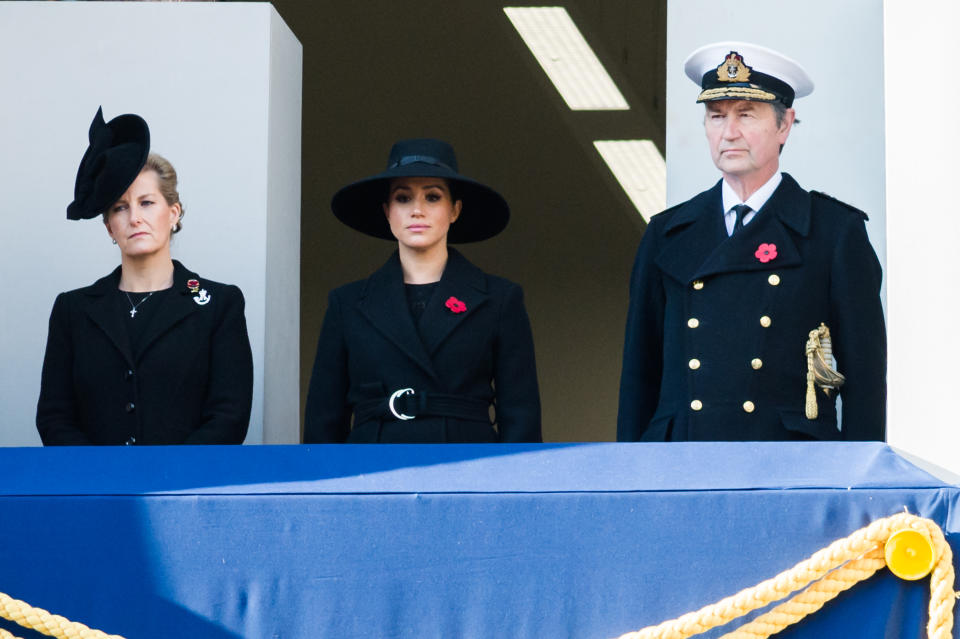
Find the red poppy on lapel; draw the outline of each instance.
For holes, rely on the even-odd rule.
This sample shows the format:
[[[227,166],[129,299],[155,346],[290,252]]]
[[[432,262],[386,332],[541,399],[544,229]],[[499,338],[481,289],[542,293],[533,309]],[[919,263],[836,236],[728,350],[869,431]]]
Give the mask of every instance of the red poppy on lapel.
[[[446,300],[445,305],[450,311],[456,314],[463,312],[467,310],[466,304],[455,297],[451,297]]]
[[[187,287],[191,293],[198,293],[200,284],[198,280],[194,279],[187,280]]]
[[[760,244],[754,255],[762,263],[766,263],[776,258],[778,254],[776,245],[771,243]]]

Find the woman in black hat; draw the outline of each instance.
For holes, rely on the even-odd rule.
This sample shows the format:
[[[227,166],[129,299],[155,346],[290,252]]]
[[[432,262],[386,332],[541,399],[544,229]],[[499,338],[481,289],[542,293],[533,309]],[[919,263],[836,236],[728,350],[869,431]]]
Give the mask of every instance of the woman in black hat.
[[[171,258],[170,240],[180,230],[183,208],[178,196],[176,172],[167,160],[149,152],[149,131],[145,120],[134,114],[122,115],[105,124],[99,109],[89,130],[89,145],[78,170],[74,201],[67,207],[67,219],[90,219],[101,215],[107,232],[120,251],[121,265],[92,285],[58,295],[51,314],[37,413],[37,428],[44,444],[242,444],[248,427],[252,395],[252,357],[245,324],[243,295],[237,287],[206,280]]]
[[[496,235],[506,226],[510,211],[504,199],[491,188],[458,174],[453,148],[440,140],[422,139],[397,142],[391,151],[386,171],[340,189],[332,199],[333,214],[345,224],[367,235],[396,241],[399,247],[384,266],[366,279],[332,290],[318,345],[306,407],[304,441],[314,442],[541,442],[540,407],[531,329],[519,285],[484,273],[447,243],[480,241]]]

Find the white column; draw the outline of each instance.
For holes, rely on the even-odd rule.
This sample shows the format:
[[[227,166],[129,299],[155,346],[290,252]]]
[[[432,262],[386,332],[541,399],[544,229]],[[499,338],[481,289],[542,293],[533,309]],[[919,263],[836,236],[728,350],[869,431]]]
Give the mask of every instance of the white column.
[[[954,324],[960,315],[960,212],[956,186],[960,173],[960,118],[957,114],[960,97],[956,71],[960,47],[955,31],[960,23],[960,4],[950,0],[919,0],[907,3],[896,0],[885,3],[884,30],[884,80],[886,115],[886,154],[888,337],[889,345],[888,390],[888,442],[956,473],[960,473],[960,334]]]

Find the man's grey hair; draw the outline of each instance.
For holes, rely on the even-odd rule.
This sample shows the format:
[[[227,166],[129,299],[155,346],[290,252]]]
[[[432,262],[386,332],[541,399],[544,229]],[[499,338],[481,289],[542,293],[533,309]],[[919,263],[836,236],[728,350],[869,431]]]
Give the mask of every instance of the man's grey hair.
[[[775,114],[777,127],[779,128],[782,124],[786,114],[787,108],[782,102],[778,101],[772,101],[771,104],[774,110]]]
[[[786,114],[787,108],[781,101],[773,101],[771,104],[775,113],[776,123],[778,128],[782,126]],[[798,124],[800,123],[799,119],[794,118],[794,124]],[[782,153],[783,147],[785,145],[780,145],[779,153]]]

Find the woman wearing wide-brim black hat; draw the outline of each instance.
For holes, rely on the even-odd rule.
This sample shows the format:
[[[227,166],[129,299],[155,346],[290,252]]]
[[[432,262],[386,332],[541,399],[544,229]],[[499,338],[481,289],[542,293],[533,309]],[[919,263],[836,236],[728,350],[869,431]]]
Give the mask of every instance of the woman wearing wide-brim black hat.
[[[391,150],[386,171],[341,188],[333,197],[332,210],[339,220],[365,234],[397,242],[397,249],[383,267],[366,279],[332,290],[319,341],[306,405],[304,442],[541,442],[540,405],[532,336],[520,286],[482,271],[447,244],[473,242],[490,238],[504,229],[510,216],[507,203],[495,190],[460,174],[451,145],[432,139],[398,141]]]
[[[58,295],[51,314],[37,412],[37,428],[44,444],[219,444],[242,443],[248,428],[252,397],[252,356],[245,324],[243,295],[237,287],[205,279],[171,258],[171,237],[180,230],[183,208],[177,190],[177,175],[171,163],[151,152],[147,122],[135,114],[121,115],[106,123],[99,109],[89,129],[89,144],[78,169],[73,202],[67,208],[68,220],[101,218],[108,236],[119,249],[121,263],[114,271],[89,286]]]

